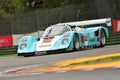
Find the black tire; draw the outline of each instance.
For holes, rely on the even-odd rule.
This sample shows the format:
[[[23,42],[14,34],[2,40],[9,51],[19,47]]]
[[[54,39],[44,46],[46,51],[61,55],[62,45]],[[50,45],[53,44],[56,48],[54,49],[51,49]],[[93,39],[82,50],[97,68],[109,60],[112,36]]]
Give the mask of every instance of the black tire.
[[[21,53],[16,55],[21,56],[27,57],[34,56],[35,56],[35,53],[33,52],[31,53]]]
[[[104,30],[101,30],[100,33],[100,47],[104,47],[106,43],[106,36]]]
[[[18,54],[19,57],[29,57],[29,55],[23,54],[25,55],[21,54]]]
[[[22,56],[22,55],[18,53],[17,56],[20,56],[18,57]]]
[[[77,35],[75,34],[73,38],[73,46],[74,46],[73,50],[75,51],[79,50],[80,46],[79,45],[79,40]]]
[[[24,57],[28,57],[35,56],[35,53],[28,53],[30,54],[25,54]]]

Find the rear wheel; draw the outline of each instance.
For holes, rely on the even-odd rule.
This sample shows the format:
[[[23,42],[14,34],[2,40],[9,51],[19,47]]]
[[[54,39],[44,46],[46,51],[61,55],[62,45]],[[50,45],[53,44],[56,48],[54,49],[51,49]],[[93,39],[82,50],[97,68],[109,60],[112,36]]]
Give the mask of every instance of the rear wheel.
[[[106,43],[106,38],[105,33],[102,29],[100,32],[100,47],[104,47]]]
[[[72,49],[76,51],[77,49],[78,51],[80,46],[79,45],[79,40],[77,35],[75,34],[73,38],[73,46],[75,47]]]

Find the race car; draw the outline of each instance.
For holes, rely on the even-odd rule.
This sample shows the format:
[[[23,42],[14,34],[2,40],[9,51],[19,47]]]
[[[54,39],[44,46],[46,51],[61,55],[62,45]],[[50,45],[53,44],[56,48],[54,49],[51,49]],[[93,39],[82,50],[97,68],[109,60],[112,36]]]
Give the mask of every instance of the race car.
[[[104,19],[100,19],[84,21],[71,22],[67,23],[61,23],[50,26],[47,28],[46,29],[43,34],[40,38],[41,39],[35,39],[34,37],[30,36],[26,36],[22,38],[21,39],[18,46],[18,52],[17,50],[18,56],[23,55],[29,55],[31,53],[35,55],[40,55],[44,53],[46,53],[58,51],[65,50],[63,51],[78,50],[81,48],[90,47],[104,47],[106,43],[106,41],[109,35],[108,30],[109,29],[104,26],[111,26],[111,20],[110,18],[106,18]],[[24,38],[28,38],[26,39],[24,41]]]

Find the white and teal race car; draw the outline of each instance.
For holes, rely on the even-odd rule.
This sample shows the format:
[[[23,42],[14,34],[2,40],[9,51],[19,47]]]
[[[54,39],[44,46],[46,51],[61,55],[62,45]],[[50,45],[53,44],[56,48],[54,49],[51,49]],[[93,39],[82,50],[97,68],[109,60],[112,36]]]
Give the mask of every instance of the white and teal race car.
[[[107,18],[103,19],[98,19],[94,20],[82,21],[66,23],[61,23],[47,27],[43,34],[40,38],[40,39],[32,37],[33,36],[25,36],[21,38],[18,47],[18,51],[17,49],[18,56],[22,56],[31,55],[40,55],[47,52],[47,53],[52,52],[64,50],[64,51],[75,50],[79,50],[80,48],[91,47],[104,47],[106,43],[106,41],[109,35],[108,30],[109,29],[102,25],[104,25],[111,26],[111,22],[110,18]]]

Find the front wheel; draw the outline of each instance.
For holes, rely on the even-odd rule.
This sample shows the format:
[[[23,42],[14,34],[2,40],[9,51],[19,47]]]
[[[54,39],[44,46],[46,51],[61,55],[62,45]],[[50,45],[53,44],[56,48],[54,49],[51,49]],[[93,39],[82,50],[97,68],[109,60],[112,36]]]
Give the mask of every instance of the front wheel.
[[[77,49],[78,51],[80,46],[79,45],[79,40],[77,35],[75,34],[73,38],[73,46],[75,47],[72,49],[76,51]]]

